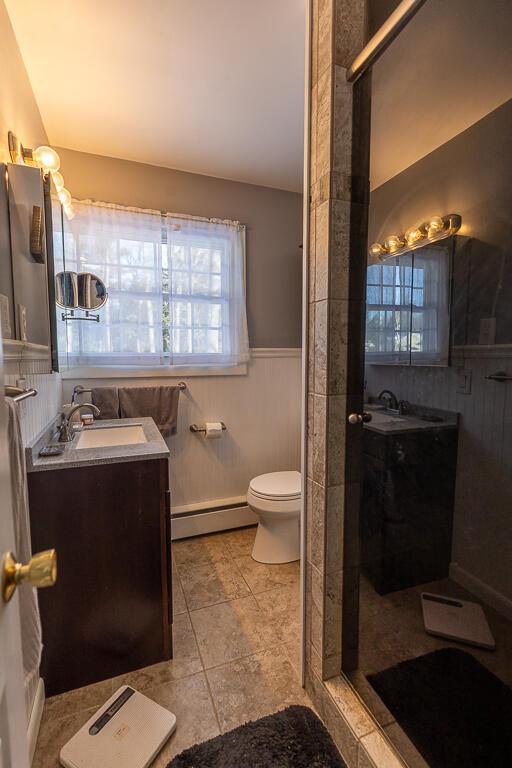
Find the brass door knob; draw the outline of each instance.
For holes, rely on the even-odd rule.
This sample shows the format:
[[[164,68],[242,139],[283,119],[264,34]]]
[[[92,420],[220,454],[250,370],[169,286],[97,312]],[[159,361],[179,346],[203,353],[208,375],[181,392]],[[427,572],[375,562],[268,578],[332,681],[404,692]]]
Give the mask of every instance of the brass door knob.
[[[23,582],[28,582],[31,586],[39,588],[53,586],[57,579],[57,558],[55,549],[51,549],[33,555],[28,563],[24,565],[18,562],[12,552],[7,552],[4,556],[2,564],[2,595],[4,602],[8,602],[12,597],[18,585]]]
[[[361,414],[355,413],[351,413],[348,417],[348,421],[350,424],[367,423],[371,422],[372,418],[371,413],[365,412]]]

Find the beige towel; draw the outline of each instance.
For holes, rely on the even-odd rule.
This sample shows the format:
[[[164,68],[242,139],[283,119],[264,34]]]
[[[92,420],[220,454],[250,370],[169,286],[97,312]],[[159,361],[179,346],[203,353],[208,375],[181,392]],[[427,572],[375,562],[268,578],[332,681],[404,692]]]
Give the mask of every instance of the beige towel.
[[[115,419],[119,418],[119,396],[117,387],[96,387],[91,390],[92,405],[93,404],[100,409],[100,414],[99,419]]]
[[[164,438],[176,432],[179,396],[180,389],[176,386],[153,386],[151,387],[131,387],[119,388],[119,402],[121,418],[139,417],[148,416],[153,418]]]
[[[21,428],[17,403],[9,398],[5,398],[8,417],[8,439],[11,486],[11,498],[17,559],[24,563],[28,562],[32,554],[31,545],[25,453],[21,433]],[[26,685],[38,674],[42,648],[42,635],[36,590],[27,585],[18,588],[22,637],[22,654]]]

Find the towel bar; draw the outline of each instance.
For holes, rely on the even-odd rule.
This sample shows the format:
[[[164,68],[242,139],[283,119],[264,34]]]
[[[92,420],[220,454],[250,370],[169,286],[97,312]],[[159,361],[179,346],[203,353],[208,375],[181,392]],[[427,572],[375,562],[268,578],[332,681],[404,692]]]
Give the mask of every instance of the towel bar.
[[[7,385],[5,388],[5,396],[9,397],[16,402],[20,402],[30,397],[35,397],[38,393],[37,389],[32,388],[24,390],[19,387],[11,386]]]
[[[92,390],[89,388],[85,388],[81,385],[76,385],[73,390],[72,401],[70,402],[74,403],[77,395],[85,393],[91,393]],[[187,385],[184,381],[177,382],[177,387],[181,390],[187,390]]]

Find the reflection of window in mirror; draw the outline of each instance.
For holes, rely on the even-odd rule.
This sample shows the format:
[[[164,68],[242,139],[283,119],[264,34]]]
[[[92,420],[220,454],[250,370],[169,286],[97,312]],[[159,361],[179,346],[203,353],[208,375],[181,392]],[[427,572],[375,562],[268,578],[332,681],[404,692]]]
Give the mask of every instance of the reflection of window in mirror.
[[[387,260],[383,263],[369,264],[367,272],[367,288],[366,361],[371,363],[410,365],[447,365],[449,356],[451,261],[452,238],[446,244],[434,246],[430,245]]]

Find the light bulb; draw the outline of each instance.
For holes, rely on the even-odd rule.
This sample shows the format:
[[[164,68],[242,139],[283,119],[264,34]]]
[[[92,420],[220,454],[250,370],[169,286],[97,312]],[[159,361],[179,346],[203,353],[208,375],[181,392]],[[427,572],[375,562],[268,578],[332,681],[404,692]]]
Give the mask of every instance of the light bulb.
[[[371,245],[369,249],[371,255],[375,257],[379,257],[383,256],[386,252],[386,250],[380,243],[376,242]]]
[[[50,147],[46,146],[41,146],[33,150],[32,157],[35,163],[46,172],[57,172],[60,167],[60,159],[58,153]]]
[[[52,173],[52,178],[56,191],[58,192],[64,188],[64,179],[61,173],[57,171],[53,172]]]
[[[429,238],[434,237],[444,230],[445,226],[443,219],[439,217],[434,217],[429,220],[427,227],[428,234]]]
[[[60,201],[63,206],[67,206],[71,205],[71,200],[72,200],[70,192],[65,188],[64,187],[58,191],[58,197]]]
[[[395,252],[405,245],[405,241],[401,237],[397,235],[390,235],[386,240],[384,245],[386,249],[390,254]]]
[[[68,204],[63,206],[64,211],[67,218],[69,220],[73,219],[76,215],[76,212],[71,204]]]
[[[420,227],[413,227],[406,231],[405,236],[408,245],[411,246],[413,245],[424,237],[424,230]]]

